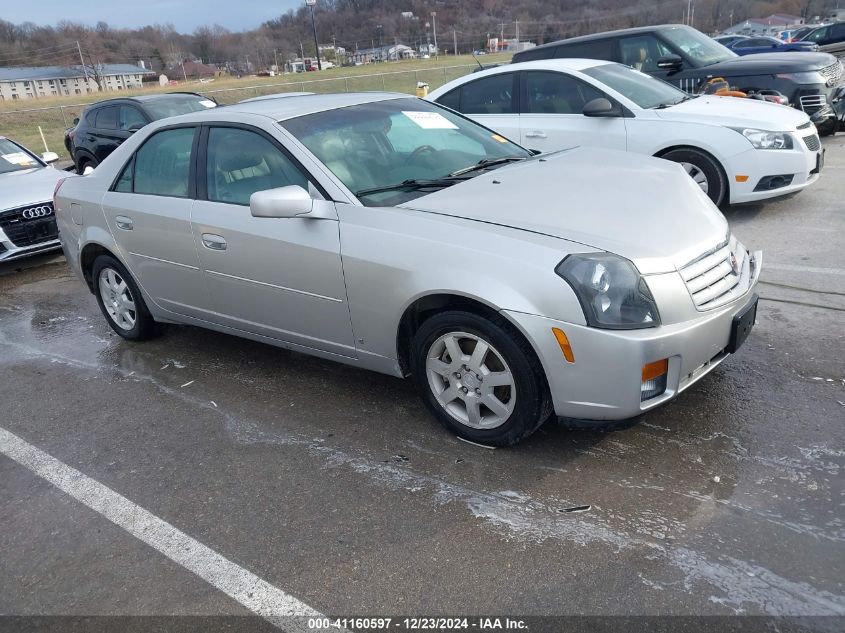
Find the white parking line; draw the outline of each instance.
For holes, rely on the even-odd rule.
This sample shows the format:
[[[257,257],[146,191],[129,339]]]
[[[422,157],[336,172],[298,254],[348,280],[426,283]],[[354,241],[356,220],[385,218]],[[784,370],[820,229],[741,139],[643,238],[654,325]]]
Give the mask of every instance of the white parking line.
[[[763,265],[763,270],[777,270],[793,272],[804,272],[822,274],[840,275],[845,276],[845,269],[837,268],[830,268],[816,267],[797,265],[781,264],[766,262]]]
[[[58,460],[0,426],[0,452],[33,472],[175,562],[226,594],[249,610],[288,631],[307,631],[306,621],[286,619],[292,616],[322,616],[319,612],[231,561],[104,485]]]

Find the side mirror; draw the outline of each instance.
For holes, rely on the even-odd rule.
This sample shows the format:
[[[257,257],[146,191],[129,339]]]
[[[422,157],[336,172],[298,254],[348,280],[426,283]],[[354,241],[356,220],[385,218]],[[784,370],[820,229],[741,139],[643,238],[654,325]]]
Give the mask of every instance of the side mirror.
[[[83,176],[93,173],[95,168],[90,165],[86,165],[82,173]]]
[[[657,66],[659,69],[676,71],[681,69],[683,66],[683,59],[678,55],[669,55],[659,58],[657,62]]]
[[[79,117],[75,117],[73,120],[73,125],[76,126],[79,122]]]
[[[313,210],[313,200],[310,194],[300,186],[294,185],[256,192],[250,196],[250,209],[252,216],[268,218],[290,218],[307,215]]]
[[[613,104],[607,98],[601,97],[592,100],[586,103],[582,111],[582,115],[589,117],[618,117],[622,115],[621,109]]]
[[[41,158],[44,162],[48,164],[53,163],[59,160],[59,157],[57,153],[48,151],[41,154]]]

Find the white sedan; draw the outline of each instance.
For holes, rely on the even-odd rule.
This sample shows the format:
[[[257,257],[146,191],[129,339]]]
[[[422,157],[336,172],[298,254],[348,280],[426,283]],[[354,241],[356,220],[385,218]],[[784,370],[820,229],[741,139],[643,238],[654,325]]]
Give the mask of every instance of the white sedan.
[[[817,180],[823,164],[823,152],[816,129],[806,114],[793,108],[762,101],[732,97],[694,96],[622,64],[583,59],[556,59],[505,65],[459,78],[432,92],[428,98],[470,117],[529,148],[547,152],[575,146],[597,146],[656,156],[680,163],[714,203],[745,203],[797,192]]]

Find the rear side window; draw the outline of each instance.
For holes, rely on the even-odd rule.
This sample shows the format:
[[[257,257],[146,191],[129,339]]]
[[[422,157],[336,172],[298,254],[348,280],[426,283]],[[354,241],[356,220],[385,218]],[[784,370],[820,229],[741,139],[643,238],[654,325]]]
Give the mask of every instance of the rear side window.
[[[658,69],[657,63],[660,58],[670,55],[672,51],[652,34],[643,35],[623,38],[619,40],[621,60],[622,63],[642,72],[653,72]]]
[[[128,105],[120,105],[119,120],[119,129],[124,130],[129,130],[132,128],[138,129],[144,126],[147,122],[144,116],[136,107]]]
[[[462,86],[460,104],[462,113],[473,114],[511,114],[516,112],[514,86],[515,73],[503,73],[470,82]]]
[[[134,161],[134,172],[132,189],[133,193],[185,198],[189,196],[190,167],[194,134],[194,128],[177,128],[159,132],[150,137],[135,154]],[[119,183],[124,179],[122,175]]]
[[[108,130],[114,130],[118,129],[118,106],[107,106],[96,111],[95,120],[95,127],[99,129]]]
[[[564,73],[541,71],[530,71],[524,73],[526,103],[521,107],[523,113],[568,114],[581,114],[586,103],[594,99],[604,96],[599,90],[582,81]]]
[[[309,190],[308,179],[284,152],[260,134],[246,130],[234,128],[212,128],[209,133],[207,156],[207,177],[208,199],[212,201],[249,206],[250,196],[255,192],[293,185]]]
[[[558,46],[553,57],[558,58],[581,58],[614,61],[613,46],[613,40],[609,39],[603,39],[599,40],[593,40]]]

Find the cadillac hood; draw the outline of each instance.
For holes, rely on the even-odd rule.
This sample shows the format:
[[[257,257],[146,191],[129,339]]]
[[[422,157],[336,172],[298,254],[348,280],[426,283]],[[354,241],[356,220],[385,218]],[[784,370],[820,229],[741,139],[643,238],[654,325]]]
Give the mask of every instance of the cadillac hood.
[[[725,218],[680,166],[664,160],[617,151],[578,147],[508,165],[401,205],[406,208],[493,224],[555,237],[584,245],[580,252],[595,250],[610,252],[631,259],[643,274],[672,272],[724,241],[729,229]]]
[[[37,203],[51,201],[56,182],[62,178],[67,177],[68,173],[56,169],[52,167],[40,167],[34,169],[0,174],[0,211]]]
[[[791,107],[753,99],[712,96],[700,96],[655,112],[662,119],[672,121],[698,123],[709,123],[734,127],[751,127],[768,131],[796,131],[797,127],[810,121],[806,113]]]

